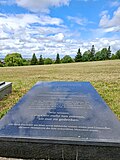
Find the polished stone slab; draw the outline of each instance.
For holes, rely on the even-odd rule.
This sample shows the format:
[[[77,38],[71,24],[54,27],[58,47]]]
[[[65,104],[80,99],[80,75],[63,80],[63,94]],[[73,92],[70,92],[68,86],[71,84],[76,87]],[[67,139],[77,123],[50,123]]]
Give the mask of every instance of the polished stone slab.
[[[12,91],[12,83],[10,82],[6,82],[2,81],[4,82],[0,82],[0,101],[3,97],[4,99],[4,96],[10,94]]]
[[[94,88],[89,82],[39,82],[8,112],[8,113],[0,122],[0,156],[23,158],[56,159],[72,159],[74,160],[83,159],[94,160],[92,159],[103,160],[115,160],[119,159],[120,155],[120,123],[116,117]]]

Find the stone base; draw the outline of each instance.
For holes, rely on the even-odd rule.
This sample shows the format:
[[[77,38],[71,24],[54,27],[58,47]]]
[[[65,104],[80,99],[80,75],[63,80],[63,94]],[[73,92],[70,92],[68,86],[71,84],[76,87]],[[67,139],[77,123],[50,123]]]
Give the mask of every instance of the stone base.
[[[4,98],[4,96],[10,94],[12,91],[12,83],[10,82],[0,82],[0,100]]]
[[[37,142],[39,143],[25,142],[21,141],[17,142],[13,141],[15,142],[0,142],[0,156],[2,156],[10,158],[14,158],[31,159],[42,159],[49,160],[47,159],[54,160],[119,160],[120,156],[120,147],[114,146],[107,146],[85,145],[77,145],[53,144],[44,144]]]

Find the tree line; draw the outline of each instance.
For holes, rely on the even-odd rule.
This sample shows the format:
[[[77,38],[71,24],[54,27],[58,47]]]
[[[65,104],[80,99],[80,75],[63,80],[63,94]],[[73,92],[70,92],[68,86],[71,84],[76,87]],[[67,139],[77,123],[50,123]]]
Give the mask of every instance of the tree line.
[[[90,50],[86,51],[82,54],[80,48],[79,48],[77,53],[73,59],[70,55],[65,55],[61,60],[60,57],[59,53],[57,53],[56,58],[55,60],[54,60],[50,58],[44,58],[42,57],[44,56],[40,55],[39,59],[37,58],[35,53],[33,54],[31,59],[24,59],[20,53],[17,53],[7,54],[3,62],[0,61],[0,65],[1,67],[6,66],[16,66],[33,65],[38,65],[55,64],[66,63],[81,62],[94,61],[109,60],[120,59],[120,50],[119,50],[114,54],[112,54],[110,46],[108,48],[104,48],[101,50],[96,52],[95,50],[95,46],[93,44]]]

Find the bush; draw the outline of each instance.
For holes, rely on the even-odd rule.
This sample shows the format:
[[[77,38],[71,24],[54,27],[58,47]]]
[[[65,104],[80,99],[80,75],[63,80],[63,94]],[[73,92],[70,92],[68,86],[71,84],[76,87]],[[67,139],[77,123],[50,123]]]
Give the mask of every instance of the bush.
[[[52,64],[53,62],[54,61],[50,58],[46,58],[44,61],[44,64]]]
[[[62,63],[70,63],[74,62],[72,58],[68,55],[66,55],[62,58],[61,62],[62,60]]]

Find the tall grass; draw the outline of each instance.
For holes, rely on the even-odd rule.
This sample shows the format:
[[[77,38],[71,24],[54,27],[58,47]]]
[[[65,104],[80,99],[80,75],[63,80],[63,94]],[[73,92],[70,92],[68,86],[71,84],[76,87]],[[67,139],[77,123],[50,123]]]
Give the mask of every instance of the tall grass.
[[[120,119],[120,60],[113,60],[115,61],[111,61],[89,62],[79,63],[51,65],[37,66],[16,67],[12,67],[0,68],[0,81],[9,81],[13,83],[13,91],[11,95],[7,96],[1,101],[0,102],[0,117],[2,117],[8,110],[10,108],[32,87],[37,81],[90,81],[102,97],[110,107],[119,119]]]

